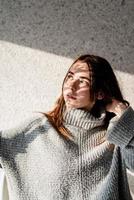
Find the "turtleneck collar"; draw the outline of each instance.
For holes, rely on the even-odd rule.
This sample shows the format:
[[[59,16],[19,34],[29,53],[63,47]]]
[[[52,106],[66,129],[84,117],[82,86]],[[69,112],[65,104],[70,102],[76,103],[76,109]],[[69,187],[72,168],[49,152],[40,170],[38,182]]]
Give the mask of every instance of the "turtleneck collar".
[[[94,117],[89,111],[83,109],[77,108],[73,108],[69,110],[64,110],[63,119],[65,125],[70,125],[74,126],[88,130],[92,129],[92,128],[104,125],[104,121],[106,114],[106,112],[104,111],[102,111],[100,117],[98,118]]]

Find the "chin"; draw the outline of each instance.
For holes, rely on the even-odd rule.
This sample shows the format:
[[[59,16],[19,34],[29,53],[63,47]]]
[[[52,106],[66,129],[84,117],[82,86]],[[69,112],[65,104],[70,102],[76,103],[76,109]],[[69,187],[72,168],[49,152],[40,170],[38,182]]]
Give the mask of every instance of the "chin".
[[[78,109],[76,108],[79,108],[79,106],[73,105],[69,104],[71,105],[68,104],[65,104],[68,111],[69,108],[69,110],[74,108]]]

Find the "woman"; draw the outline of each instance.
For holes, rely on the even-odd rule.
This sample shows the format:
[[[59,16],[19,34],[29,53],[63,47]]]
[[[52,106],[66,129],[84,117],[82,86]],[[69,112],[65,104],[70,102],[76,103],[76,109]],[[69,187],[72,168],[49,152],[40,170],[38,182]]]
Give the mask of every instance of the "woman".
[[[20,126],[11,130],[1,131],[1,162],[6,174],[9,186],[9,192],[11,200],[86,200],[132,200],[127,180],[126,169],[134,170],[134,112],[127,101],[124,100],[114,73],[110,65],[105,59],[98,56],[90,55],[83,55],[74,61],[67,74],[63,82],[62,93],[57,101],[53,110],[33,119],[27,120]]]

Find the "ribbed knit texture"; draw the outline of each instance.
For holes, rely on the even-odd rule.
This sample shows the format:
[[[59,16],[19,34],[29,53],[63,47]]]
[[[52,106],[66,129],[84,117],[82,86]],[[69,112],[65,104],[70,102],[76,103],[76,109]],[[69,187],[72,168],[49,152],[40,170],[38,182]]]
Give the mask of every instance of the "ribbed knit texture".
[[[105,112],[101,114],[100,118],[95,118],[87,111],[80,109],[73,109],[64,113],[63,119],[64,121],[64,125],[72,135],[72,140],[67,140],[58,133],[51,124],[46,117],[42,116],[25,121],[22,125],[9,130],[1,131],[0,151],[2,168],[4,168],[7,177],[9,189],[10,200],[131,200],[131,198],[126,173],[126,165],[129,169],[134,170],[134,112],[130,106],[119,119],[116,117],[112,119],[106,132],[104,125]]]

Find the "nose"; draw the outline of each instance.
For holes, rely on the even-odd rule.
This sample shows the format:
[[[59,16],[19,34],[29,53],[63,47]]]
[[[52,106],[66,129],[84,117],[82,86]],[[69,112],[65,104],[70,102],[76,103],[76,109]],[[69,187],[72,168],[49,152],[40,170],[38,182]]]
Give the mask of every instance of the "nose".
[[[78,80],[71,80],[68,84],[69,88],[70,88],[74,90],[76,90],[78,86]]]

